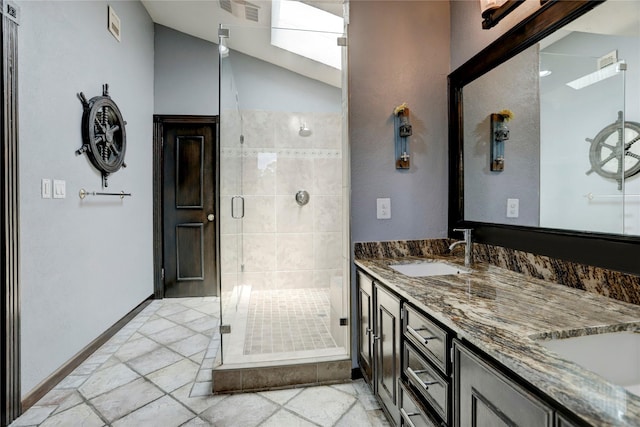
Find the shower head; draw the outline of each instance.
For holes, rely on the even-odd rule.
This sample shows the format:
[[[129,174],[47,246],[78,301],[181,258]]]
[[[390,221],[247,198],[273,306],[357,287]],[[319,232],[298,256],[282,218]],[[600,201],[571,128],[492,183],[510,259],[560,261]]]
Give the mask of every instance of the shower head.
[[[307,137],[311,135],[312,133],[311,129],[307,127],[306,123],[302,125],[299,130],[299,135],[303,137]]]

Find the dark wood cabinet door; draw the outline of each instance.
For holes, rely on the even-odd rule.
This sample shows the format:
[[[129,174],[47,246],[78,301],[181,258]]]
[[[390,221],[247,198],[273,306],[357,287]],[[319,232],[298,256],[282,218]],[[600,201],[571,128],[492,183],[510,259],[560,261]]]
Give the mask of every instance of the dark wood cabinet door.
[[[165,124],[163,135],[164,175],[163,197],[164,233],[164,297],[213,296],[217,294],[215,251],[215,164],[214,159],[216,131],[215,125],[176,123]]]
[[[373,283],[371,279],[360,271],[358,274],[358,296],[357,294],[359,331],[358,338],[358,354],[360,367],[366,380],[371,384],[372,378],[373,354],[373,315],[374,311],[373,302]]]
[[[467,349],[458,342],[454,342],[454,375],[455,403],[454,418],[456,427],[553,427],[553,410],[533,395],[510,380],[487,363],[478,356]]]
[[[396,426],[400,424],[400,415],[398,405],[398,390],[401,366],[400,361],[400,300],[380,287],[375,285],[376,325],[374,338],[375,344],[375,382],[376,392],[388,413],[394,421]]]

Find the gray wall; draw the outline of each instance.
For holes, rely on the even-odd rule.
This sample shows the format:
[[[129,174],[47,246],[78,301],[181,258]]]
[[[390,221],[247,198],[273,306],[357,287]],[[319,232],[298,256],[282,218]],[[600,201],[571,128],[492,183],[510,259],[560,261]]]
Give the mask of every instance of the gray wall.
[[[219,71],[218,45],[180,32],[161,25],[155,24],[155,93],[154,110],[155,114],[180,114],[215,115],[219,113],[218,99],[219,95],[218,81]],[[255,110],[309,112],[341,112],[341,93],[339,89],[266,62],[232,50],[227,60],[231,67],[223,67],[223,73],[232,72],[241,108],[245,110]],[[224,79],[227,85],[229,79]]]
[[[152,168],[153,60],[153,25],[141,2],[111,2],[122,22],[122,42],[118,43],[107,30],[107,1],[47,1],[20,1],[21,23],[19,30],[20,149],[21,295],[22,390],[25,394],[152,293]],[[101,176],[90,164],[85,155],[75,156],[74,152],[82,145],[81,126],[82,106],[75,94],[82,91],[89,97],[100,95],[103,83],[110,84],[110,93],[128,122],[126,162],[128,166],[109,177],[109,190],[129,190],[134,196],[121,201],[117,198],[89,198],[82,202],[78,196],[79,189],[100,190]],[[40,199],[41,178],[66,179],[67,198],[63,199]]]
[[[353,241],[373,241],[443,237],[447,234],[447,196],[448,192],[447,139],[447,76],[449,72],[449,1],[398,2],[394,1],[361,2],[353,0],[350,4],[349,52],[349,132],[351,151],[351,229]],[[395,170],[393,108],[406,101],[410,108],[414,135],[410,138],[411,168],[407,170]],[[376,198],[391,198],[391,220],[376,220]]]
[[[154,90],[155,94],[154,105],[154,114],[218,115],[218,52],[217,45],[155,23],[155,39]]]
[[[350,6],[349,45],[349,130],[351,186],[351,241],[379,241],[444,237],[447,233],[447,205],[448,183],[447,150],[447,78],[449,71],[449,1],[408,2],[384,1],[369,2],[351,1]],[[411,169],[407,170],[395,170],[394,125],[393,108],[406,101],[410,108],[413,134],[410,138]],[[376,220],[376,198],[391,198],[391,220]],[[355,367],[357,355],[357,331],[352,327],[352,358]],[[352,270],[351,295],[355,295],[356,277]],[[352,313],[357,302],[352,298]]]
[[[241,110],[256,110],[323,113],[328,112],[340,112],[342,95],[340,89],[287,70],[274,65],[232,50],[229,57],[233,74],[238,92],[239,104]]]

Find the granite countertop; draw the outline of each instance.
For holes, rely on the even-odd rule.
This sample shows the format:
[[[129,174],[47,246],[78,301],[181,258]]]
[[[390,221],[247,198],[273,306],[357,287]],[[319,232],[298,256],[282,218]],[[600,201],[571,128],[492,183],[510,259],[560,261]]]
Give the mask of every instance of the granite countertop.
[[[542,346],[536,340],[584,335],[592,333],[640,329],[640,306],[619,301],[534,278],[484,263],[474,264],[472,273],[466,274],[425,277],[408,277],[388,267],[392,264],[416,262],[425,258],[407,257],[398,259],[357,259],[356,265],[432,316],[464,339],[479,348],[589,424],[596,426],[640,426],[640,397],[571,362],[564,360]],[[431,256],[428,258],[463,265],[458,257]]]

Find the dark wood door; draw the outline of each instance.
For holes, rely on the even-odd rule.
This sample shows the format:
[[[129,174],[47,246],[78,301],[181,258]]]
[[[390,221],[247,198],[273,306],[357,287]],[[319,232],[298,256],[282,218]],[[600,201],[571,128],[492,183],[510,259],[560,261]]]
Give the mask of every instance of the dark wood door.
[[[166,123],[163,128],[163,156],[164,170],[163,197],[164,297],[213,296],[217,294],[216,278],[215,227],[215,145],[216,131],[214,124]]]

